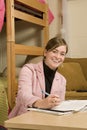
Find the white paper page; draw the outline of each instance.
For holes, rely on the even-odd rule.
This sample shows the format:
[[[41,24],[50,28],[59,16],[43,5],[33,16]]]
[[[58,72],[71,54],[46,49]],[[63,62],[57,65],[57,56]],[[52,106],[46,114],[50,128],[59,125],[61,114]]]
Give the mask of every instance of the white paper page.
[[[72,112],[73,111],[69,112],[60,112],[56,111],[58,112],[49,110],[34,108],[29,108],[26,110],[31,111],[35,111],[45,113],[57,115],[62,116],[60,115],[71,114]]]
[[[75,111],[79,111],[83,109],[85,107],[87,107],[87,100],[65,100],[67,101],[63,101],[60,105],[57,106],[52,108],[52,110],[56,110],[61,111],[59,110],[64,111],[70,111],[68,110]]]

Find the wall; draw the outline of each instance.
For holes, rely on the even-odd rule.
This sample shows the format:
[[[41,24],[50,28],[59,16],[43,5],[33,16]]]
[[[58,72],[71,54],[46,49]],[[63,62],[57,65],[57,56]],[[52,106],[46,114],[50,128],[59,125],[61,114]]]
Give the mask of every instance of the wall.
[[[60,29],[60,27],[59,23],[60,25],[59,20],[60,22],[59,17],[59,8],[58,10],[59,4],[59,0],[47,0],[47,4],[48,2],[49,7],[51,10],[54,16],[54,20],[52,22],[49,27],[49,38],[51,38],[55,36],[59,33]]]
[[[87,0],[63,0],[64,4],[63,5],[63,10],[64,20],[64,24],[63,28],[65,32],[64,37],[65,35],[66,40],[68,41],[69,47],[69,56],[72,57],[87,57],[87,31],[86,26],[87,28],[87,14],[86,16],[87,8]]]

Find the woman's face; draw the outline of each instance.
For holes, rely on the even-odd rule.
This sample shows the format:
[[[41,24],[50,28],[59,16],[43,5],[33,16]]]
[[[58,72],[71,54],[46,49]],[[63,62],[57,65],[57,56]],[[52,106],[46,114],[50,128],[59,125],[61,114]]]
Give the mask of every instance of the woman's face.
[[[45,50],[44,53],[45,58],[46,56],[45,60],[45,64],[48,66],[50,66],[48,67],[54,70],[61,64],[62,64],[65,58],[66,52],[66,46],[62,45],[63,46],[60,46],[56,48],[51,51],[49,51]]]

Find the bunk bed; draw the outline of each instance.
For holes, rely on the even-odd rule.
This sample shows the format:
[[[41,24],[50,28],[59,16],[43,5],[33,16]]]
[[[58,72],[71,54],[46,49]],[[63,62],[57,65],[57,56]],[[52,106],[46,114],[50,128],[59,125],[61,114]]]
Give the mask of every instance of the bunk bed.
[[[48,6],[45,2],[44,4],[39,2],[38,0],[6,0],[6,18],[7,36],[7,73],[8,89],[7,94],[8,92],[8,100],[10,108],[14,108],[13,107],[15,103],[15,99],[17,91],[16,73],[16,55],[25,55],[38,56],[43,55],[43,49],[45,44],[47,43],[49,34],[48,33]],[[27,46],[22,44],[16,43],[15,38],[15,21],[17,20],[21,20],[35,24],[42,27],[43,41],[42,46]]]

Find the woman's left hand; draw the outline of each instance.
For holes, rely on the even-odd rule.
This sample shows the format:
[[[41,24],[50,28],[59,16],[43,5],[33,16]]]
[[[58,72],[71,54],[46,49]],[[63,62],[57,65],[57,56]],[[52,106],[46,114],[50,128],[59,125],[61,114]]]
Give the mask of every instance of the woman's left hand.
[[[32,105],[35,107],[40,108],[49,109],[60,104],[60,100],[59,96],[51,94],[49,96],[43,99],[38,100]]]

